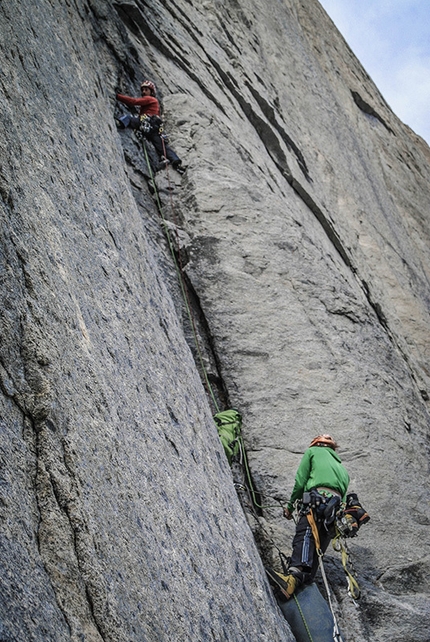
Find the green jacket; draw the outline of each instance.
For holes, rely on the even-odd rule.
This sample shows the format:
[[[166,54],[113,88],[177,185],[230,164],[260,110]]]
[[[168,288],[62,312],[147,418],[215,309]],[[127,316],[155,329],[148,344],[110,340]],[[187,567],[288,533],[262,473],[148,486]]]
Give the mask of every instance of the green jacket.
[[[340,458],[335,451],[328,447],[314,446],[306,450],[301,461],[296,474],[295,482],[288,506],[288,510],[292,511],[294,502],[302,497],[303,493],[313,488],[320,487],[330,488],[339,492],[344,501],[350,478],[348,473],[342,464]]]

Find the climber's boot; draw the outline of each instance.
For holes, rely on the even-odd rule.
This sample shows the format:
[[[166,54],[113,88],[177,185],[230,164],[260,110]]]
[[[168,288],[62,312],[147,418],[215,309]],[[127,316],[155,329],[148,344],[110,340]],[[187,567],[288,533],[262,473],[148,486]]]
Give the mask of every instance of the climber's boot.
[[[277,572],[272,569],[265,569],[270,579],[280,590],[286,599],[290,599],[293,594],[303,581],[303,572],[293,566],[288,570],[286,575]]]
[[[175,160],[177,161],[173,161],[172,166],[179,174],[183,175],[186,171],[186,166],[183,166],[181,160]]]

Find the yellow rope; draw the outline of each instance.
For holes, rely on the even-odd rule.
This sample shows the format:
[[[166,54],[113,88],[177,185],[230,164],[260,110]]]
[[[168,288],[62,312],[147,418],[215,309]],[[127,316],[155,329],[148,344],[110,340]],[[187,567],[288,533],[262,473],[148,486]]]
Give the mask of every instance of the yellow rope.
[[[348,562],[351,564],[348,551],[344,543],[339,534],[333,539],[333,547],[337,552],[341,552],[341,557],[342,563],[345,573],[347,577],[348,585],[348,593],[352,599],[356,600],[359,599],[361,592],[359,585],[355,577],[353,576],[348,567]]]

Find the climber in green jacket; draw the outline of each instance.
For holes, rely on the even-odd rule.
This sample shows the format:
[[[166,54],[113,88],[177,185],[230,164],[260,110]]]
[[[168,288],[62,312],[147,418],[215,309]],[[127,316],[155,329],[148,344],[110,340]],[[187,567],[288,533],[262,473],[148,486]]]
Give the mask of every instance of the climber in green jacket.
[[[272,571],[268,571],[269,576],[274,580],[287,600],[302,583],[312,581],[318,568],[318,558],[313,530],[308,514],[314,517],[314,527],[318,532],[320,554],[324,553],[335,534],[335,517],[342,501],[345,501],[349,480],[349,475],[336,452],[337,444],[330,435],[325,434],[314,438],[304,454],[296,474],[293,490],[284,514],[287,519],[292,519],[295,500],[301,500],[301,508],[292,545],[292,553],[288,570],[286,575]]]
[[[334,490],[341,495],[342,500],[345,501],[347,488],[349,483],[349,474],[341,463],[341,459],[336,452],[337,445],[333,438],[329,435],[321,435],[313,440],[308,448],[305,452],[296,473],[295,482],[289,503],[288,502],[285,517],[290,518],[295,501],[302,498],[304,492],[309,491],[314,488],[321,487]]]

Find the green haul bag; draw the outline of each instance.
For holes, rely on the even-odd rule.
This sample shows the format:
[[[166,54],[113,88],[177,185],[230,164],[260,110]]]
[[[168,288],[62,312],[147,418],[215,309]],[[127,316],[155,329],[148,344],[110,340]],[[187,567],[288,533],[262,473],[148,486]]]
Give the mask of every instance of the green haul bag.
[[[214,415],[214,419],[217,426],[219,436],[230,465],[232,464],[232,459],[240,453],[240,441],[242,422],[242,416],[237,410],[233,409],[228,409],[230,410],[222,411]]]
[[[340,636],[335,637],[334,630],[335,624],[328,604],[322,596],[316,584],[313,583],[298,589],[291,599],[282,601],[282,597],[277,597],[278,604],[293,633],[297,642],[332,642],[335,640],[341,640]]]

